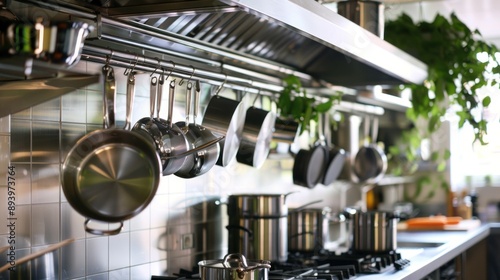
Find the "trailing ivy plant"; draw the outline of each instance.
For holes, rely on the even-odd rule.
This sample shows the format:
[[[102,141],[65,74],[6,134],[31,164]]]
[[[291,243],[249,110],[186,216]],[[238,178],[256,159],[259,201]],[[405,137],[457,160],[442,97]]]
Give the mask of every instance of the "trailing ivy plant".
[[[300,135],[305,131],[310,131],[310,125],[311,121],[317,122],[319,114],[328,112],[334,105],[339,103],[343,94],[337,91],[332,95],[328,97],[326,101],[318,102],[319,98],[311,97],[307,95],[306,91],[302,86],[300,79],[292,74],[283,79],[284,88],[280,93],[277,104],[280,116],[291,118],[300,123],[301,127]]]
[[[485,144],[483,137],[487,132],[486,120],[482,118],[481,114],[474,113],[475,109],[488,106],[492,100],[487,96],[482,99],[476,94],[476,90],[482,87],[496,84],[493,74],[500,74],[500,64],[497,55],[498,49],[493,45],[481,40],[481,33],[477,30],[472,31],[452,12],[449,20],[438,14],[432,22],[414,22],[408,15],[404,13],[397,18],[385,24],[385,39],[397,47],[407,52],[428,65],[428,78],[421,84],[410,84],[404,85],[412,90],[412,108],[407,111],[407,115],[410,119],[416,121],[419,117],[428,120],[427,135],[431,134],[439,128],[442,118],[450,106],[457,108],[455,112],[459,117],[459,128],[468,123],[472,126],[475,136],[475,141]],[[478,54],[487,54],[487,60],[478,60]]]
[[[394,167],[393,175],[406,175],[415,173],[419,159],[419,150],[422,139],[430,137],[440,126],[442,119],[451,106],[459,118],[458,125],[460,129],[466,122],[472,126],[474,134],[474,141],[478,141],[482,144],[486,144],[483,137],[487,132],[487,121],[478,111],[488,106],[492,99],[488,96],[481,98],[476,91],[480,88],[486,86],[498,86],[495,78],[500,72],[500,65],[497,54],[498,49],[493,45],[481,40],[481,35],[478,30],[471,31],[453,12],[448,19],[439,14],[430,22],[423,21],[415,22],[406,13],[391,21],[385,23],[385,40],[412,55],[423,62],[428,66],[428,78],[421,84],[407,84],[403,86],[412,90],[411,107],[405,114],[416,126],[403,133],[400,143],[389,148],[389,157]],[[431,181],[428,176],[422,176],[418,178],[416,191],[412,196],[405,192],[405,199],[413,201],[422,194],[423,185],[430,185],[431,189],[423,199],[430,199],[438,188],[448,191],[448,186],[444,179]],[[430,160],[435,163],[437,171],[443,171],[446,167],[446,162],[450,157],[450,150],[432,152]],[[417,125],[420,119],[427,122],[426,126]],[[488,59],[477,59],[480,54]]]

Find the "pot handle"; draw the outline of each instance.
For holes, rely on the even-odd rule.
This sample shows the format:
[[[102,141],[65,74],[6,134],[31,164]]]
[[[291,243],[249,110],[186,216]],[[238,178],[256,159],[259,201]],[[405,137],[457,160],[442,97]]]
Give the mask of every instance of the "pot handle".
[[[121,221],[120,220],[119,225],[117,228],[110,230],[105,230],[93,229],[88,226],[88,225],[91,220],[92,219],[87,218],[84,223],[85,231],[92,234],[97,235],[115,235],[120,233],[123,227],[123,222]]]
[[[238,262],[238,267],[236,270],[238,274],[238,278],[240,279],[244,279],[247,272],[257,269],[262,268],[267,268],[267,269],[271,268],[271,265],[267,262],[263,262],[259,263],[254,266],[248,266],[246,258],[243,254],[237,253],[228,253],[224,258],[222,263],[225,268],[231,268],[231,265],[229,264],[229,260],[237,260]]]
[[[253,236],[253,232],[249,229],[245,227],[241,226],[237,225],[239,226],[233,225],[227,225],[226,228],[228,230],[241,230],[247,232],[245,233],[249,233],[248,234],[251,239]]]

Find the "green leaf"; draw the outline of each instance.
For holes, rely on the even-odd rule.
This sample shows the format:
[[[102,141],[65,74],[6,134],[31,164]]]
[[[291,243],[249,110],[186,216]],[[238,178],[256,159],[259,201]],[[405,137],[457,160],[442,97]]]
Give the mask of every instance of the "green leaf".
[[[487,96],[483,98],[482,102],[482,106],[487,107],[491,104],[491,97],[489,96]]]

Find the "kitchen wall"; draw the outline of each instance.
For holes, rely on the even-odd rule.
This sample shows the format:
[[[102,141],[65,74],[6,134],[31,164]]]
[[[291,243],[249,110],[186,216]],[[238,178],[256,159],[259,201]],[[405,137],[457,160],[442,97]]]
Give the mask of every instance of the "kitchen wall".
[[[227,234],[225,228],[227,218],[225,205],[218,203],[230,194],[241,193],[280,193],[297,192],[288,196],[288,206],[295,207],[317,199],[324,199],[317,206],[330,206],[334,211],[354,202],[359,198],[359,189],[346,183],[337,182],[330,186],[320,186],[310,189],[293,185],[292,174],[293,158],[285,155],[272,155],[260,170],[234,162],[225,168],[217,166],[205,175],[187,180],[172,176],[162,177],[157,194],[148,207],[138,215],[125,222],[121,233],[114,236],[97,236],[85,232],[83,225],[85,219],[70,206],[65,197],[60,184],[61,165],[67,153],[79,138],[88,132],[102,128],[102,85],[95,84],[31,108],[0,120],[0,199],[5,202],[0,205],[0,218],[4,224],[0,229],[0,246],[7,245],[11,235],[15,237],[15,260],[65,239],[74,238],[74,242],[51,254],[46,254],[30,264],[17,266],[18,273],[22,273],[21,279],[28,279],[28,275],[35,279],[150,279],[151,275],[176,273],[180,268],[191,269],[196,260],[219,257],[226,253]],[[149,115],[149,74],[137,75],[137,86],[134,106],[133,123],[142,117]],[[15,169],[15,174],[10,181],[15,183],[15,207],[15,228],[12,232],[7,226],[9,216],[7,199],[8,165]],[[118,79],[117,118],[123,124],[125,105],[125,79],[122,69],[114,69]],[[91,73],[100,72],[101,65],[81,61],[73,70]],[[179,89],[174,112],[174,120],[184,120],[183,95]],[[209,92],[204,90],[202,98],[204,107],[209,99]],[[6,264],[7,258],[5,253],[0,256],[0,265]],[[0,279],[9,279],[8,273],[1,273]],[[166,99],[161,113],[165,116]]]

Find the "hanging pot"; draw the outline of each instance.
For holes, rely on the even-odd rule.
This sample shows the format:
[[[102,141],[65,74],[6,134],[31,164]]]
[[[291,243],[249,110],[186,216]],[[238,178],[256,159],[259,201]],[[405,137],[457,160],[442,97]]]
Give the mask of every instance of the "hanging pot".
[[[186,96],[186,122],[177,122],[176,124],[184,134],[187,139],[191,149],[197,149],[203,144],[217,139],[209,129],[195,123],[198,111],[200,87],[199,81],[196,81],[196,90],[193,103],[194,103],[193,114],[193,123],[189,122],[191,102],[192,92],[192,83],[188,81]],[[220,149],[219,143],[214,144],[196,152],[186,156],[186,160],[179,170],[174,175],[184,178],[191,178],[202,175],[209,171],[216,163],[219,157]],[[222,140],[224,136],[223,136],[218,140]]]
[[[372,135],[371,140],[374,142],[370,143],[369,131],[370,119],[365,117],[364,132],[365,136],[364,144],[358,151],[355,157],[353,167],[352,165],[353,171],[359,182],[362,182],[372,184],[377,183],[384,176],[387,169],[387,158],[384,152],[376,143],[378,131],[378,118],[373,118]]]
[[[325,165],[328,159],[328,152],[322,130],[322,121],[319,117],[318,130],[318,141],[309,150],[301,149],[295,156],[293,170],[293,180],[294,184],[310,188],[314,188],[318,183],[322,182],[325,173]]]
[[[244,164],[258,168],[260,168],[267,158],[269,154],[270,147],[270,143],[272,139],[275,121],[276,118],[274,113],[272,112],[257,108],[253,106],[247,109],[242,135],[242,139],[236,156],[237,161]],[[255,102],[259,96],[258,94],[254,102]]]
[[[69,152],[63,164],[62,186],[65,196],[72,207],[83,216],[87,217],[85,223],[85,230],[91,234],[106,235],[118,234],[121,230],[124,220],[129,219],[138,214],[149,205],[156,192],[160,179],[160,160],[155,148],[147,139],[136,133],[129,131],[132,112],[135,78],[135,74],[131,69],[127,77],[127,112],[125,128],[121,129],[114,127],[113,119],[108,109],[114,107],[115,85],[113,69],[107,65],[102,68],[105,79],[105,98],[104,107],[107,127],[90,133],[81,138]],[[91,228],[87,225],[91,219],[106,222],[118,222],[120,226],[110,230],[100,230]]]
[[[236,253],[226,254],[223,260],[211,260],[201,261],[198,263],[199,267],[200,275],[201,280],[268,280],[268,273],[271,266],[269,261],[262,260],[258,261],[247,261],[244,255]]]
[[[245,119],[245,108],[241,102],[219,96],[218,94],[222,86],[221,86],[210,100],[205,111],[204,116],[202,121],[202,125],[214,133],[218,137],[224,135],[225,139],[219,143],[220,147],[220,153],[216,164],[220,166],[227,166],[236,156],[241,141]]]
[[[295,142],[295,140],[298,136],[300,129],[300,124],[294,120],[289,118],[276,117],[275,121],[274,130],[272,136],[274,141],[291,144]]]
[[[348,155],[345,150],[339,147],[328,147],[329,152],[328,153],[328,159],[325,165],[325,172],[322,180],[322,184],[326,186],[331,184],[337,179],[341,172],[344,166],[345,161]],[[326,117],[324,122],[328,128],[330,121],[329,116],[322,114],[320,118]],[[331,139],[327,139],[326,146],[329,146],[330,140]]]

